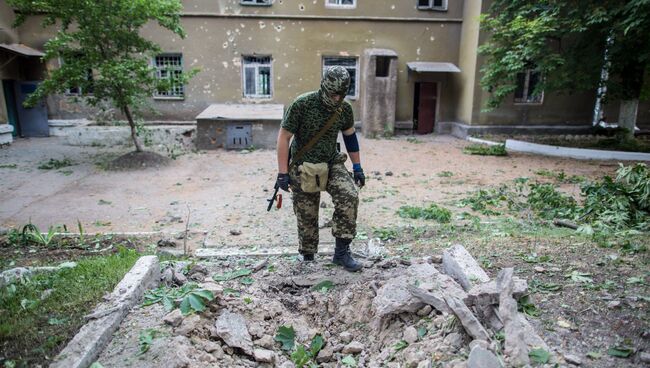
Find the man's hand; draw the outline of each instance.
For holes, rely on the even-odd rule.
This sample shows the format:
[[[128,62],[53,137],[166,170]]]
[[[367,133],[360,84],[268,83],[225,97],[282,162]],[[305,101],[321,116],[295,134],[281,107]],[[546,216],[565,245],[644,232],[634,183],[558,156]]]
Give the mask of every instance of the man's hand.
[[[279,173],[277,179],[276,184],[277,182],[278,187],[287,192],[289,192],[289,185],[290,181],[288,173]]]
[[[353,164],[353,176],[355,184],[356,184],[361,188],[366,185],[365,184],[365,176],[363,170],[360,165],[361,164]]]

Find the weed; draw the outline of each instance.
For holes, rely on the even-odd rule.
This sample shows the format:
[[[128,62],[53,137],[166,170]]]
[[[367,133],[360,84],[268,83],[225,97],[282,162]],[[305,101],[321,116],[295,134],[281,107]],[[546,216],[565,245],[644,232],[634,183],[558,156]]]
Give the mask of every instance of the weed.
[[[42,163],[38,166],[38,169],[47,170],[56,170],[74,165],[72,161],[70,159],[66,158],[59,160],[50,158],[49,161]]]
[[[159,331],[152,329],[145,329],[140,332],[138,340],[139,340],[139,356],[147,352],[153,343],[153,339],[159,334]]]
[[[17,165],[15,164],[0,164],[0,169],[13,169],[17,168]]]
[[[407,140],[407,142],[415,144],[420,144],[423,142],[414,137],[408,137]]]
[[[406,218],[417,219],[419,218],[429,220],[435,220],[441,223],[449,223],[451,220],[451,211],[445,208],[437,206],[434,202],[424,209],[424,207],[404,206],[400,207],[397,213],[400,217]]]
[[[493,156],[507,156],[507,152],[504,144],[496,145],[492,145],[474,144],[468,146],[464,148],[463,153],[468,154],[474,155]]]
[[[199,289],[196,283],[188,283],[179,288],[160,287],[146,292],[144,299],[143,306],[147,306],[159,303],[163,304],[165,310],[170,311],[178,306],[184,316],[194,312],[201,312],[205,310],[206,306],[206,302],[214,299],[213,293],[207,290]]]
[[[33,224],[29,223],[23,227],[22,232],[22,238],[25,245],[29,242],[35,243],[38,245],[48,247],[52,241],[55,236],[56,232],[60,231],[60,227],[56,226],[50,226],[48,229],[48,233],[41,233],[37,226]]]
[[[387,241],[397,239],[398,235],[398,233],[395,229],[385,228],[374,228],[373,230],[373,234],[377,237],[383,241]]]
[[[439,177],[451,177],[455,174],[453,172],[449,171],[443,171],[439,173],[436,175]]]
[[[527,202],[530,206],[532,210],[536,211],[539,216],[545,219],[564,218],[573,218],[576,210],[576,201],[571,196],[558,192],[553,184],[543,183],[545,184],[534,183],[530,185],[530,191],[528,195]]]

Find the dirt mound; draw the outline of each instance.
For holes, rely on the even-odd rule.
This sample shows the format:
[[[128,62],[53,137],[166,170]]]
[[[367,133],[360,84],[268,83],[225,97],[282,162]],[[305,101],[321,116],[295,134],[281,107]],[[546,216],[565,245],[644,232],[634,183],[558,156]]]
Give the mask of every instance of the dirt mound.
[[[112,161],[107,165],[107,169],[116,171],[125,170],[134,170],[148,168],[157,168],[166,166],[172,161],[169,158],[156,153],[147,151],[139,152],[136,151],[125,154]]]

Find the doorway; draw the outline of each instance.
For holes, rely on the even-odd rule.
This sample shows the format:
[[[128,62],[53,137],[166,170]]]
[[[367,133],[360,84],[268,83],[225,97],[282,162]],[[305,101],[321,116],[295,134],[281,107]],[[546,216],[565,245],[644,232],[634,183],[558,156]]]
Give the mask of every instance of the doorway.
[[[413,111],[414,131],[419,134],[428,134],[433,132],[436,118],[438,87],[437,83],[423,82],[415,83]]]
[[[5,100],[5,104],[7,111],[7,115],[8,123],[14,127],[12,135],[15,137],[20,135],[20,125],[18,119],[18,114],[16,108],[15,89],[13,80],[2,80],[2,86],[4,94]]]

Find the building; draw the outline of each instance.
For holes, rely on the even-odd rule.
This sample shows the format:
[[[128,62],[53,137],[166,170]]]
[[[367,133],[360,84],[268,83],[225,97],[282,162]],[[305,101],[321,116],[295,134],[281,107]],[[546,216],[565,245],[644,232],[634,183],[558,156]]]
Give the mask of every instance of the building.
[[[497,110],[482,112],[488,94],[479,87],[482,58],[476,48],[487,36],[479,30],[478,15],[488,9],[489,1],[471,0],[218,0],[211,1],[183,0],[182,23],[188,37],[181,39],[153,24],[143,30],[144,36],[157,42],[165,52],[152,60],[162,78],[176,68],[188,69],[198,67],[202,71],[185,86],[176,86],[169,91],[152,97],[152,105],[159,114],[146,117],[157,120],[192,120],[211,104],[287,104],[299,94],[317,88],[324,66],[343,65],[350,71],[354,81],[348,93],[348,98],[363,129],[373,135],[383,132],[390,134],[396,129],[426,133],[433,131],[463,133],[488,129],[495,131],[541,128],[589,126],[592,118],[595,92],[577,96],[529,95],[537,76],[532,71],[521,75],[519,92]],[[22,55],[20,59],[8,60],[7,45],[16,44],[39,51],[53,33],[41,27],[39,16],[32,16],[19,29],[11,29],[14,12],[3,2],[0,6],[0,42],[6,46],[0,49],[0,63],[7,63],[0,71],[2,80],[24,80],[37,78],[46,67],[34,61],[28,67],[20,60],[34,57]],[[46,101],[49,119],[68,119],[91,116],[93,111],[71,102],[71,98],[84,92],[72,89],[65,95],[53,96]],[[639,105],[638,125],[650,126],[650,104]],[[608,116],[615,122],[618,106],[608,106]],[[0,122],[7,121],[9,113],[5,105],[0,115]],[[28,69],[19,73],[17,64]]]

